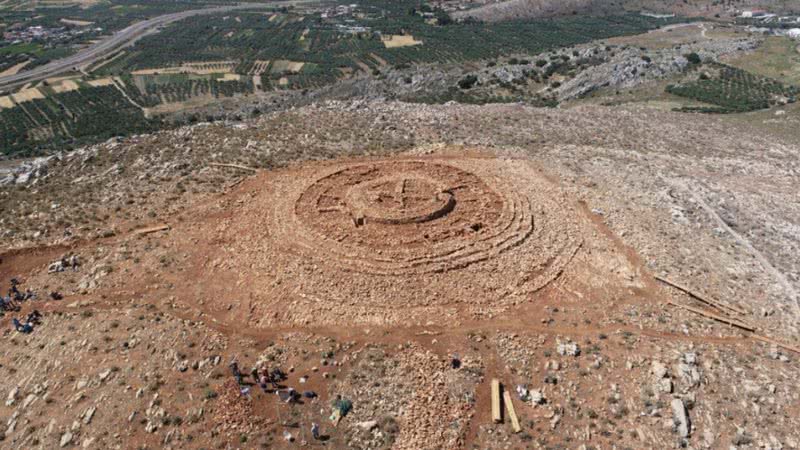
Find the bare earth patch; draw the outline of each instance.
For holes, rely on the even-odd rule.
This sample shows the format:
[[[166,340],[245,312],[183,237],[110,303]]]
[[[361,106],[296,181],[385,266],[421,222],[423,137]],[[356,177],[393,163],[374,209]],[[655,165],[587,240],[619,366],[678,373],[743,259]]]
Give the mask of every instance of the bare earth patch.
[[[0,71],[0,76],[3,76],[12,75],[16,74],[31,62],[32,61],[28,60],[17,64],[1,72]]]
[[[23,89],[11,95],[11,96],[15,102],[20,103],[37,99],[41,99],[45,98],[43,94],[36,88],[26,88],[28,89]]]
[[[388,37],[386,36],[382,37],[382,41],[386,48],[393,48],[420,45],[424,42],[418,41],[411,35],[389,35]]]

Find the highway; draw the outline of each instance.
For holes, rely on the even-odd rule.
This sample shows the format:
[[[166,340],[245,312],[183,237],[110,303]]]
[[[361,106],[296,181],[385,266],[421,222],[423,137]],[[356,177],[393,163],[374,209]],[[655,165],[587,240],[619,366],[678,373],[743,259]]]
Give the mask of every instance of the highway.
[[[0,77],[0,90],[9,90],[27,83],[41,80],[91,63],[109,55],[122,47],[130,44],[158,27],[196,15],[222,13],[243,9],[266,8],[272,8],[281,6],[286,2],[276,2],[274,3],[245,3],[235,5],[177,12],[159,16],[135,23],[105,39],[81,50],[75,54],[17,74]]]

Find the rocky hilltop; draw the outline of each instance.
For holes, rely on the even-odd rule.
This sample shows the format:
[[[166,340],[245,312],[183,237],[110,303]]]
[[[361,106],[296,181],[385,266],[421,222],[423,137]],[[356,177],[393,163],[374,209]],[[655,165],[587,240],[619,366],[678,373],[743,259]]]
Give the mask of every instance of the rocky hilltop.
[[[108,142],[24,163],[6,174],[0,187],[2,251],[0,262],[2,287],[19,293],[1,320],[6,344],[0,350],[0,372],[7,381],[1,407],[3,448],[284,448],[315,444],[338,448],[798,448],[798,279],[797,143],[753,120],[735,128],[726,117],[687,115],[638,106],[544,109],[520,104],[435,106],[376,100],[320,102],[243,121],[205,123]],[[796,126],[793,114],[757,116],[786,131]],[[503,408],[499,423],[493,419],[493,396]]]

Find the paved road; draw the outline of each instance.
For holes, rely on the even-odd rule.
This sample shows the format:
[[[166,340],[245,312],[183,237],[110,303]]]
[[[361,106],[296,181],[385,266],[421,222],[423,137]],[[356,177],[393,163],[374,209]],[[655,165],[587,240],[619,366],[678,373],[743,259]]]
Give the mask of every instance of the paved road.
[[[0,89],[8,90],[33,81],[38,81],[52,76],[93,62],[112,53],[121,47],[133,42],[155,28],[196,15],[222,13],[240,9],[269,8],[280,6],[286,2],[277,2],[264,4],[248,3],[238,4],[234,6],[227,6],[185,11],[158,16],[144,21],[135,23],[107,38],[80,51],[73,55],[17,74],[0,77]]]

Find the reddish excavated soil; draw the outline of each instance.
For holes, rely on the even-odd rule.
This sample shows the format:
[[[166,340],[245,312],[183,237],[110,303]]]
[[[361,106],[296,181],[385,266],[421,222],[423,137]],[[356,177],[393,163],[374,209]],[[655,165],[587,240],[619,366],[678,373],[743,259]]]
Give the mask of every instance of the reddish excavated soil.
[[[294,447],[309,438],[310,422],[322,423],[329,448],[530,448],[565,442],[610,445],[622,437],[593,427],[612,427],[596,419],[598,411],[623,429],[642,429],[637,436],[623,434],[627,445],[647,447],[677,442],[673,431],[655,419],[667,415],[671,392],[653,391],[650,359],[686,358],[684,354],[701,352],[705,375],[723,380],[735,373],[712,365],[753,344],[741,333],[709,323],[690,332],[676,329],[698,319],[664,307],[669,291],[656,284],[637,252],[626,245],[582,202],[562,191],[558,180],[527,159],[502,158],[487,152],[455,148],[428,155],[407,154],[389,158],[358,158],[308,163],[255,175],[224,194],[199,202],[169,223],[169,230],[143,235],[131,233],[61,247],[23,250],[5,254],[0,277],[18,276],[41,293],[59,289],[67,298],[38,305],[46,317],[29,344],[49,352],[31,363],[15,347],[3,354],[22,369],[48,366],[70,375],[70,383],[56,383],[50,398],[72,404],[74,380],[110,365],[106,354],[119,351],[124,357],[106,377],[120,377],[119,386],[105,381],[88,386],[99,409],[93,425],[74,426],[68,413],[49,411],[57,431],[35,434],[44,447],[55,445],[68,432],[98,448],[121,442],[193,448],[258,445],[264,448]],[[288,406],[251,385],[250,397],[241,396],[224,366],[234,356],[244,366],[295,368],[283,385],[318,392],[319,398]],[[539,405],[513,397],[525,433],[511,435],[507,424],[491,424],[489,383],[496,376],[510,390],[520,383],[542,391],[548,400]],[[46,273],[47,263],[69,252],[110,262],[84,265],[76,272]],[[338,394],[354,401],[354,410],[337,428],[328,423],[329,403]],[[673,369],[676,388],[687,402],[706,389]],[[107,347],[84,356],[85,345],[54,344],[73,331],[77,321],[80,339]],[[712,420],[693,411],[694,429],[716,429]],[[557,353],[562,342],[580,343],[581,356]],[[176,428],[171,415],[185,413],[189,423]],[[30,442],[16,433],[12,446],[22,448]],[[280,437],[287,430],[300,442],[288,443]],[[453,370],[450,359],[459,356],[462,366]],[[731,382],[719,383],[728,398]],[[31,429],[48,429],[33,418]],[[23,385],[23,394],[41,388]],[[362,428],[375,419],[377,428]]]
[[[255,327],[295,324],[316,325],[345,324],[442,324],[495,314],[523,300],[555,279],[571,260],[582,240],[586,224],[572,203],[526,161],[480,157],[438,157],[349,160],[307,165],[262,175],[242,188],[236,215],[215,218],[197,233],[187,234],[179,246],[208,248],[215,259],[195,258],[192,265],[211,279],[231,280],[240,294],[249,297],[247,317],[235,317]],[[208,296],[196,288],[196,297]]]

